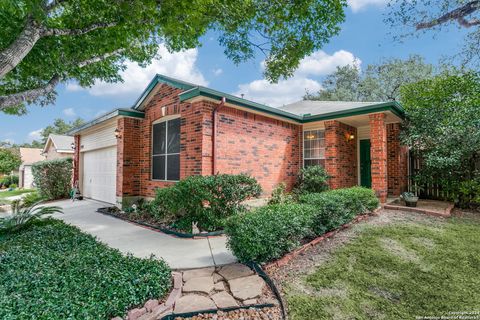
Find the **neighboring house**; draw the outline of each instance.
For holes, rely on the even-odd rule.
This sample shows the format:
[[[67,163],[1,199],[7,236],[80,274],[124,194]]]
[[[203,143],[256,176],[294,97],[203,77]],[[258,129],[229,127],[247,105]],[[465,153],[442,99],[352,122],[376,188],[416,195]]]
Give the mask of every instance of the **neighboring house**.
[[[36,163],[36,162],[45,160],[45,158],[42,154],[42,149],[32,148],[19,148],[22,163],[19,169],[19,187],[28,189],[33,187],[33,183],[32,164]]]
[[[382,202],[386,201],[387,195],[399,195],[407,186],[407,149],[400,144],[399,134],[404,112],[397,102],[340,102],[300,101],[277,109],[221,92],[157,74],[131,109],[118,109],[70,131],[75,137],[74,180],[78,181],[84,196],[107,202],[120,204],[123,199],[139,197],[154,197],[156,188],[167,186],[190,175],[210,175],[214,173],[249,174],[258,180],[266,194],[270,193],[277,184],[284,182],[291,188],[301,167],[317,164],[324,166],[331,177],[330,184],[332,188],[348,187],[358,185],[372,187]]]
[[[74,143],[74,137],[65,135],[50,134],[44,147],[43,152],[46,158],[46,160],[50,160],[62,158],[73,158],[74,152],[72,146]]]

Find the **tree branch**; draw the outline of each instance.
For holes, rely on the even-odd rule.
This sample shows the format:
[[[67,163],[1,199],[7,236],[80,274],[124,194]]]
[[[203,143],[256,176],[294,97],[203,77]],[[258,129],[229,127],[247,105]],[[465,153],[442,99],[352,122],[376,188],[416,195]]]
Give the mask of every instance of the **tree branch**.
[[[1,96],[0,97],[0,110],[10,107],[16,106],[25,103],[30,103],[43,96],[50,94],[55,88],[57,84],[59,84],[62,79],[59,75],[54,75],[50,81],[43,86],[38,88],[32,89],[17,93]],[[117,49],[117,50],[98,56],[85,60],[77,64],[81,68],[102,61],[108,58],[116,55],[121,53],[125,51],[124,49]]]
[[[0,110],[10,107],[32,102],[39,98],[39,97],[44,96],[52,92],[61,79],[59,75],[54,75],[48,83],[41,87],[24,91],[18,93],[0,96]]]
[[[464,18],[467,16],[480,9],[480,0],[471,1],[466,4],[443,15],[438,18],[434,19],[430,21],[418,23],[416,26],[416,30],[428,29],[445,23],[450,21],[457,20],[461,26],[465,27],[469,27],[480,24],[479,20],[475,19],[469,22]]]
[[[85,28],[81,29],[68,29],[50,28],[46,28],[42,31],[41,36],[71,36],[82,35],[90,32],[95,30],[108,28],[111,27],[115,26],[119,23],[113,22],[111,23],[97,23]]]

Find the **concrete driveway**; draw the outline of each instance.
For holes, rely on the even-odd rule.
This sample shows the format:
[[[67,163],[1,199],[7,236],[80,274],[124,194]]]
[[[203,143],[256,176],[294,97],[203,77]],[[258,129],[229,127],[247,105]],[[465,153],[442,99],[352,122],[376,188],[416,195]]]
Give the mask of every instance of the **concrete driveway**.
[[[78,227],[83,231],[95,236],[102,242],[113,248],[119,249],[122,253],[130,253],[137,257],[144,258],[154,255],[159,258],[163,258],[172,269],[187,269],[226,264],[237,261],[225,245],[226,237],[215,237],[207,239],[183,239],[170,236],[160,232],[156,232],[119,219],[104,215],[96,212],[97,208],[109,206],[103,203],[91,200],[75,201],[65,200],[51,203],[64,208],[64,214],[55,214],[54,217],[62,220],[67,223]]]

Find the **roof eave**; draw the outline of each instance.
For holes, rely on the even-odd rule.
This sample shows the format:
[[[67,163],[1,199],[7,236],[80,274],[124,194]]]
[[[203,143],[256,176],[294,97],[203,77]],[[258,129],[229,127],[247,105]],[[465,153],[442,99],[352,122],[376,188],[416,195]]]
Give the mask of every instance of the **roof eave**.
[[[146,116],[143,112],[131,109],[117,109],[106,114],[92,120],[82,125],[67,132],[67,135],[73,135],[99,124],[116,117],[119,116],[138,118],[142,119]]]

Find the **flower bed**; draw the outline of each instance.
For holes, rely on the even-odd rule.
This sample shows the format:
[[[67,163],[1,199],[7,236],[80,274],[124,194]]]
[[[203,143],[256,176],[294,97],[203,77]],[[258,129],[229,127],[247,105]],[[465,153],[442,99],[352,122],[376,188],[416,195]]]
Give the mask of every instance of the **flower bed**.
[[[339,227],[353,220],[357,215],[361,215],[372,211],[378,207],[379,203],[372,190],[359,187],[340,189],[303,195],[299,197],[299,203],[291,203],[271,205],[258,209],[252,212],[234,216],[227,221],[226,232],[228,239],[227,245],[239,260],[244,262],[253,261],[259,263],[263,263],[277,259],[315,238]]]

